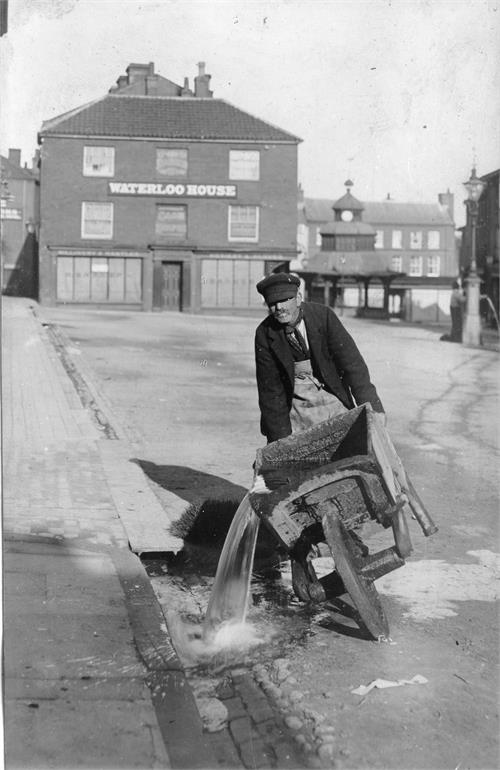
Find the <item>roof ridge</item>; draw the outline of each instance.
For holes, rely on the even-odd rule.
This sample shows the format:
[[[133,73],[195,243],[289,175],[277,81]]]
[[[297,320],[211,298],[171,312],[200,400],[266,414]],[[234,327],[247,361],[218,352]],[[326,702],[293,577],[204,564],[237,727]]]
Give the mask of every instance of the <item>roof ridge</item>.
[[[132,98],[141,99],[149,99],[157,101],[162,100],[193,101],[199,102],[202,101],[219,102],[224,100],[214,97],[198,97],[189,95],[177,96],[158,95],[146,94],[124,93],[114,92],[106,94],[104,98],[113,98],[134,99]]]
[[[401,206],[405,206],[409,205],[414,206],[420,205],[427,206],[434,206],[446,208],[446,205],[442,204],[438,201],[433,202],[405,201],[385,200],[379,201],[357,199],[364,204],[369,205],[387,205],[392,207],[396,205]],[[337,202],[336,199],[324,198],[320,198],[305,196],[303,201],[331,203],[333,204]]]

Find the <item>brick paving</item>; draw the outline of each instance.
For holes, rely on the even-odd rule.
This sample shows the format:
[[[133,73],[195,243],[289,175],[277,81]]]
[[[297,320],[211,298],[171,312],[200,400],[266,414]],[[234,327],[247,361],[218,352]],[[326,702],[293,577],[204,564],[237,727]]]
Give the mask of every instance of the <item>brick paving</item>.
[[[27,300],[3,297],[2,302],[2,410],[4,623],[5,743],[7,767],[41,768],[114,767],[129,768],[205,767],[215,760],[203,731],[195,702],[165,629],[164,619],[139,559],[129,550],[129,537],[120,518],[116,498],[126,498],[132,473],[122,445],[116,441],[118,461],[103,463],[102,448],[107,439],[84,407],[42,325],[35,315],[36,306]],[[174,703],[170,697],[172,688],[180,692]],[[165,701],[162,711],[156,706],[158,697]],[[154,675],[155,691],[146,685]]]

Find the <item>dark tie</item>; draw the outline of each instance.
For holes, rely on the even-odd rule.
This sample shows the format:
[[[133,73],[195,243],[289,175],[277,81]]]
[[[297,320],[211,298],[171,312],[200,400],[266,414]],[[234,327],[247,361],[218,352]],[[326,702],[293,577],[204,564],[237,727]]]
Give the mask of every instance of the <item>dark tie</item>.
[[[294,353],[294,358],[297,360],[305,360],[310,357],[308,348],[303,336],[298,329],[297,326],[302,319],[302,312],[299,316],[294,324],[287,324],[285,328],[285,332],[287,340],[291,347]]]

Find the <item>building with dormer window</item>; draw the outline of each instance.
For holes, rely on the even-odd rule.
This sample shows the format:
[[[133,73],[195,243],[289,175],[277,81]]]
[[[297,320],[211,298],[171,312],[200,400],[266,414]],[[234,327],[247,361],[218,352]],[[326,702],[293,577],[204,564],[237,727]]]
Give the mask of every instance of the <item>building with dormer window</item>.
[[[41,163],[40,301],[47,304],[70,303],[137,308],[146,310],[223,311],[261,307],[255,284],[265,273],[286,268],[297,253],[297,146],[300,139],[213,96],[204,66],[201,62],[192,91],[186,78],[182,87],[155,73],[153,64],[130,64],[106,96],[44,123],[40,131]]]

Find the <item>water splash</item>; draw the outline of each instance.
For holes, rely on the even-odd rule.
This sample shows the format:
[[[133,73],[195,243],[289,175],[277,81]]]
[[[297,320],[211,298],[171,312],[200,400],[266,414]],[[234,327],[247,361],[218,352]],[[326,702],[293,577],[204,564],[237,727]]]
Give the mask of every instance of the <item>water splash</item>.
[[[191,621],[183,620],[175,613],[167,613],[168,628],[175,648],[184,666],[189,668],[206,665],[212,666],[235,664],[240,665],[243,661],[242,657],[259,645],[268,644],[276,633],[274,628],[267,626],[263,629],[247,622],[225,621],[216,626],[207,627]]]
[[[260,520],[251,507],[248,493],[246,494],[236,512],[228,532],[219,561],[204,623],[204,637],[213,638],[214,631],[224,623],[243,624],[246,617],[255,550]]]

